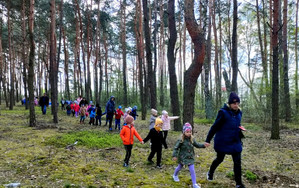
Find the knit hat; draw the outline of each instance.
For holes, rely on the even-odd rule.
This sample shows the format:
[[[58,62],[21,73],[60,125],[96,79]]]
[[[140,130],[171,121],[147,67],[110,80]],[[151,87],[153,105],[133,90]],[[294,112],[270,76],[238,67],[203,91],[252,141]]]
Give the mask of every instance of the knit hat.
[[[128,124],[132,124],[134,120],[135,119],[131,116],[129,115],[125,118],[125,122]]]
[[[188,122],[184,124],[183,128],[182,132],[183,130],[183,134],[184,133],[188,130],[192,131],[192,127],[190,123],[189,124]]]
[[[151,114],[153,115],[157,115],[157,110],[153,109],[151,109]]]
[[[165,110],[163,110],[162,113],[162,115],[168,115],[168,112]]]
[[[231,92],[229,97],[228,104],[231,104],[236,102],[240,103],[240,99],[236,93],[235,92]]]

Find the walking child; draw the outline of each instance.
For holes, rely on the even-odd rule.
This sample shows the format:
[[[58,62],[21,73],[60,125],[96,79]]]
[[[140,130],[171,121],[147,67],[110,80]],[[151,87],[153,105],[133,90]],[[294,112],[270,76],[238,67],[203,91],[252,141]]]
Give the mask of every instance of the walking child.
[[[160,118],[156,118],[155,122],[155,126],[149,132],[146,138],[143,140],[145,144],[148,140],[151,140],[151,151],[148,157],[148,162],[153,164],[154,163],[152,160],[155,154],[157,153],[157,160],[156,162],[157,168],[162,168],[161,165],[162,150],[162,146],[163,144],[166,150],[167,148],[167,146],[164,141],[162,133],[162,126],[163,122]]]
[[[87,107],[83,105],[82,106],[80,109],[80,124],[83,124],[86,117],[86,113],[87,109],[86,111]]]
[[[115,113],[115,130],[116,130],[118,126],[118,130],[120,130],[121,116],[124,116],[124,114],[121,109],[122,109],[122,106],[118,106],[118,108]]]
[[[136,116],[138,116],[137,111],[137,106],[135,106],[132,108],[131,115],[134,119],[135,120],[136,120]]]
[[[71,104],[67,104],[66,109],[67,115],[70,116],[71,112],[72,108],[71,110]]]
[[[75,112],[75,116],[78,117],[80,109],[80,107],[77,103],[76,101],[74,107]]]
[[[163,137],[165,141],[166,146],[167,144],[166,140],[168,133],[168,132],[170,129],[170,121],[173,120],[180,118],[178,117],[180,116],[176,116],[170,117],[168,116],[168,112],[165,110],[162,111],[162,116],[161,118],[163,122],[162,131],[163,129]]]
[[[125,107],[125,112],[123,117],[124,121],[124,124],[126,124],[126,118],[129,114],[130,115],[132,108],[130,107],[126,108]]]
[[[158,114],[157,110],[153,109],[151,109],[151,114],[149,128],[150,130],[154,127],[156,118],[157,118]]]
[[[96,109],[95,109],[93,104],[90,108],[90,112],[89,117],[90,115],[90,120],[89,124],[92,125],[96,124],[94,123],[96,114]]]
[[[196,176],[194,166],[194,147],[201,148],[205,148],[205,144],[200,144],[196,142],[192,135],[192,128],[190,124],[189,123],[185,123],[183,127],[183,131],[182,138],[177,141],[174,147],[173,155],[173,160],[176,161],[178,160],[178,165],[173,175],[173,178],[175,182],[179,182],[178,174],[184,165],[188,165],[192,181],[193,187],[194,188],[200,188],[200,187],[196,182]]]
[[[142,144],[144,143],[142,139],[138,133],[134,126],[134,119],[132,116],[128,115],[126,118],[126,120],[127,124],[123,126],[123,127],[120,133],[120,136],[123,142],[126,153],[123,166],[126,167],[129,165],[130,155],[131,157],[131,151],[133,146],[134,140],[133,136],[137,137],[137,138]]]
[[[99,104],[96,104],[96,120],[95,118],[96,122],[95,125],[97,125],[101,126],[101,120],[102,112],[101,108]]]

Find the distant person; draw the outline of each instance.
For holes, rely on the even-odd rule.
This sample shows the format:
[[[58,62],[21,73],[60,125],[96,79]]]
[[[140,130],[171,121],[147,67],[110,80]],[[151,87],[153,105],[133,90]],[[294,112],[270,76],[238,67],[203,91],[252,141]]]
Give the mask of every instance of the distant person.
[[[234,166],[234,175],[236,184],[236,188],[243,188],[245,187],[242,182],[241,165],[241,160],[242,144],[241,139],[243,135],[241,131],[241,124],[242,112],[239,107],[240,99],[236,93],[231,92],[228,100],[228,104],[224,104],[224,106],[219,110],[218,114],[214,123],[211,127],[208,133],[205,143],[206,147],[210,146],[210,142],[215,134],[214,143],[214,149],[217,154],[216,159],[213,161],[207,174],[207,180],[212,181],[214,178],[214,173],[217,167],[221,164],[225,157],[225,155],[231,155],[233,160]]]
[[[65,110],[65,107],[66,101],[62,98],[60,102],[61,104],[61,110]]]
[[[87,100],[85,98],[84,96],[80,102],[79,103],[80,108],[82,105],[85,106],[89,104]]]
[[[71,104],[67,103],[66,110],[67,116],[70,116],[72,112]]]
[[[84,121],[86,118],[87,106],[82,105],[80,108],[80,124],[84,124]]]
[[[132,116],[128,115],[126,118],[126,120],[127,124],[123,126],[123,127],[120,133],[120,136],[123,142],[124,148],[125,146],[126,153],[123,166],[126,167],[130,166],[129,165],[129,161],[131,156],[131,151],[133,147],[134,139],[134,135],[142,144],[144,143],[142,139],[138,133],[134,126],[134,120]]]
[[[89,110],[89,114],[90,120],[89,124],[92,125],[94,125],[95,124],[96,110],[94,107],[94,105],[92,105]]]
[[[107,103],[105,109],[105,113],[104,111],[103,115],[106,114],[106,122],[105,126],[107,126],[108,121],[109,123],[109,130],[112,131],[112,124],[113,118],[115,111],[115,97],[113,96],[111,96]]]
[[[194,166],[194,158],[195,154],[194,151],[194,147],[201,148],[205,148],[204,144],[200,144],[196,142],[196,141],[192,135],[192,127],[189,123],[185,123],[183,127],[183,133],[181,137],[176,143],[174,147],[173,155],[173,160],[176,161],[178,160],[178,165],[174,172],[173,177],[173,178],[175,182],[179,182],[178,174],[183,167],[184,165],[188,166],[190,173],[193,186],[193,188],[200,188],[196,181],[196,176]]]
[[[124,116],[124,114],[121,109],[122,109],[122,106],[118,106],[118,108],[115,113],[115,130],[116,130],[118,126],[118,130],[120,130],[121,118],[121,116]]]
[[[149,126],[149,130],[150,130],[154,127],[156,118],[158,117],[158,113],[156,109],[151,109],[151,114]]]
[[[49,98],[45,92],[44,94],[41,98],[40,96],[39,104],[41,108],[42,111],[42,115],[43,113],[45,116],[46,112],[47,106],[49,106]]]
[[[39,103],[38,97],[35,97],[34,102],[34,103],[36,107]]]
[[[98,104],[96,104],[96,115],[95,122],[96,120],[95,125],[97,125],[101,126],[101,122],[102,112],[101,106]]]
[[[82,101],[82,96],[80,95],[76,100],[78,105],[79,103],[80,105],[81,99]]]
[[[134,119],[135,121],[137,116],[138,116],[137,111],[137,106],[135,106],[132,108],[131,115]]]
[[[180,117],[178,116],[174,116],[172,117],[168,116],[168,112],[165,110],[162,111],[162,116],[161,118],[163,122],[162,131],[163,129],[163,137],[165,141],[166,146],[167,144],[166,140],[168,133],[168,132],[170,129],[170,121],[173,120],[177,119]]]
[[[149,139],[151,142],[151,151],[148,157],[148,162],[152,164],[154,163],[152,160],[155,154],[157,155],[156,167],[160,169],[162,168],[161,164],[162,150],[162,146],[163,144],[166,150],[167,148],[167,146],[164,141],[162,133],[162,128],[163,122],[160,118],[156,118],[155,122],[155,126],[149,132],[146,138],[143,140],[145,144]]]
[[[123,117],[124,121],[124,124],[126,124],[126,120],[125,120],[127,116],[131,114],[131,112],[132,108],[130,107],[126,108],[125,107],[125,112]]]

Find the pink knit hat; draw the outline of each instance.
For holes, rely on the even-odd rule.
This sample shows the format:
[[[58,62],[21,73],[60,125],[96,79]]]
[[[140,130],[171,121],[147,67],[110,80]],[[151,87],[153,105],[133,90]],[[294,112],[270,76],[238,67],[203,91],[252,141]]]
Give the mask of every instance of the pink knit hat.
[[[184,124],[183,129],[183,133],[184,133],[189,130],[190,131],[192,131],[192,127],[190,123],[188,123],[188,122]]]

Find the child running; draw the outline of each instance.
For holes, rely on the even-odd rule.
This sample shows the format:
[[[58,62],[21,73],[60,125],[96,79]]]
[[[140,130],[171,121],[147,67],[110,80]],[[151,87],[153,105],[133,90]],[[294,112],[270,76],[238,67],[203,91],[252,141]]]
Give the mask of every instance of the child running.
[[[204,144],[200,144],[196,142],[192,135],[192,128],[190,124],[191,123],[186,123],[183,127],[183,131],[182,138],[177,141],[174,147],[173,156],[172,154],[173,158],[174,161],[178,160],[178,165],[174,172],[173,177],[173,178],[175,182],[179,182],[178,174],[181,169],[182,169],[183,165],[188,165],[191,176],[193,187],[194,188],[200,188],[200,187],[196,182],[196,176],[194,166],[194,147],[201,148],[205,148]]]
[[[83,104],[82,107],[80,109],[80,124],[83,124],[86,117],[86,113],[87,111],[85,106]]]
[[[118,130],[120,130],[121,118],[121,116],[124,116],[124,114],[121,109],[122,109],[122,106],[118,106],[118,108],[115,113],[115,130],[116,130],[118,126]]]
[[[142,139],[138,133],[134,126],[134,119],[132,116],[128,115],[126,118],[126,120],[127,124],[123,126],[123,127],[120,133],[120,136],[123,142],[126,153],[123,166],[126,167],[130,166],[129,165],[129,160],[131,155],[131,151],[133,146],[134,140],[133,136],[135,135],[142,144],[144,143]]]
[[[162,131],[163,129],[163,137],[165,141],[166,146],[167,144],[166,140],[168,133],[168,132],[170,129],[170,121],[173,120],[177,119],[180,117],[178,116],[174,116],[172,117],[168,116],[168,112],[165,110],[162,111],[162,116],[161,118],[163,122]]]
[[[156,118],[154,128],[151,129],[144,141],[145,144],[150,138],[151,142],[151,151],[149,156],[148,157],[148,162],[152,164],[154,163],[152,160],[155,154],[157,153],[157,160],[156,165],[157,163],[157,168],[161,169],[161,162],[162,150],[162,146],[163,144],[166,150],[167,148],[167,146],[164,141],[162,133],[162,128],[163,122],[160,118]]]

